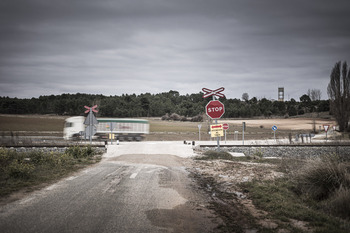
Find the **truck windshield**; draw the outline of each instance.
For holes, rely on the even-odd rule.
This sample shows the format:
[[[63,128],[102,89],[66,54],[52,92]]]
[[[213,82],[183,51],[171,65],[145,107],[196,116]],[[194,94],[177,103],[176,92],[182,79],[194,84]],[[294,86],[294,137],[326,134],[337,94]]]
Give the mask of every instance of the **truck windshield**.
[[[65,126],[66,128],[73,127],[73,123],[71,122],[66,122]]]

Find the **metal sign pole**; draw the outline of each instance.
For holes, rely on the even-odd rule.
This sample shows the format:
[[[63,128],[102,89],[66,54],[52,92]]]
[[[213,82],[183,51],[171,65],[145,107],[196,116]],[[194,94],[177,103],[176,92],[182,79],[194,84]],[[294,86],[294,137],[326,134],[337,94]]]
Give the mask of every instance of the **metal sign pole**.
[[[275,135],[277,128],[277,126],[275,125],[271,127],[273,128],[272,129],[274,133],[274,139],[276,142],[276,136]]]
[[[220,151],[220,146],[219,137],[217,137],[217,150]],[[217,119],[215,119],[215,123],[217,126],[218,122]],[[213,100],[215,100],[215,95],[213,95]]]
[[[89,129],[90,133],[89,131],[90,135],[90,144],[92,144],[92,140],[93,126],[93,120],[92,116],[93,118],[92,113],[93,115],[92,110],[92,108],[90,108],[89,113],[90,122],[89,126],[91,127]]]
[[[242,127],[242,143],[244,146],[244,136],[245,126],[245,122],[243,122]]]
[[[198,125],[199,131],[199,142],[201,139],[201,135],[200,134],[201,128],[201,124]]]
[[[111,131],[110,136],[111,140],[111,144],[112,146],[112,141],[113,135],[112,137],[113,133],[113,122],[110,122],[110,129]]]
[[[225,130],[225,145],[226,143],[226,131],[228,130]]]

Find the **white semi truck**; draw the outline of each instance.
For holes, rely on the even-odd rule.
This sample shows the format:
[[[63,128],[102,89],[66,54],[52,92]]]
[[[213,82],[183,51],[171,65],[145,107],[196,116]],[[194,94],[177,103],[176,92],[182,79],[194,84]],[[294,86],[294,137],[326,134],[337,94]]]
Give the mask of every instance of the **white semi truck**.
[[[149,134],[149,121],[142,119],[113,118],[97,118],[98,123],[99,124],[95,125],[96,129],[96,134],[93,136],[97,138],[108,139],[109,134],[115,134],[115,140],[126,141],[140,141],[143,139],[144,135]],[[81,116],[71,117],[66,119],[64,129],[63,131],[64,139],[69,140],[80,138],[84,138],[86,125],[84,125],[85,118]]]

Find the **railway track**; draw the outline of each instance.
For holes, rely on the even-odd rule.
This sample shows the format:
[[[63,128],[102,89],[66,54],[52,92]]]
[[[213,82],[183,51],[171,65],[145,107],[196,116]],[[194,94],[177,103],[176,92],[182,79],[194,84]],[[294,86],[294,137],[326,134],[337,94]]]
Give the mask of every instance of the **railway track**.
[[[303,144],[260,144],[242,145],[233,145],[221,144],[220,146],[221,148],[228,147],[228,148],[233,147],[276,147],[284,147],[288,148],[289,147],[293,148],[298,147],[335,147],[339,146],[344,147],[350,147],[350,142],[347,142],[343,143],[335,143],[323,144],[325,143],[319,144],[307,144],[309,143]],[[212,148],[217,147],[217,145],[206,145],[202,144],[198,146],[201,148],[203,148],[207,147]]]

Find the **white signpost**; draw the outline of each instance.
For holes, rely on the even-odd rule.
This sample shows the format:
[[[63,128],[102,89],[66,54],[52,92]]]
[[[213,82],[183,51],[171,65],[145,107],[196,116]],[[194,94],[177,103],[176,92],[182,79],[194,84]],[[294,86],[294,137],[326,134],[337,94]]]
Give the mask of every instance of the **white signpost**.
[[[326,133],[326,140],[328,140],[327,136],[328,128],[329,130],[329,125],[323,125],[324,129]]]
[[[274,140],[276,140],[275,134],[277,130],[277,126],[275,125],[271,127],[273,128],[272,129],[274,133]]]
[[[242,143],[244,146],[244,132],[246,128],[246,123],[244,122],[242,122]]]
[[[199,124],[198,126],[199,130],[199,142],[201,139],[201,134],[200,136],[201,126],[203,125]]]

